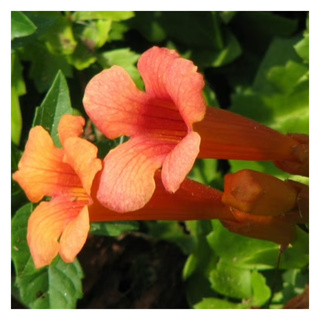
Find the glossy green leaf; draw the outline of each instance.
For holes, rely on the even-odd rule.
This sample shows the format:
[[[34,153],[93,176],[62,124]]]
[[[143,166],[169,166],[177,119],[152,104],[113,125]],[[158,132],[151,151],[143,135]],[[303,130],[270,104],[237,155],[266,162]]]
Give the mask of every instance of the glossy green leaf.
[[[249,302],[250,306],[259,307],[260,307],[267,303],[271,296],[271,289],[267,286],[265,277],[260,273],[255,270],[251,272],[251,282],[253,293],[253,299]]]
[[[19,56],[17,52],[15,52],[11,54],[11,87],[15,87],[16,93],[20,96],[26,94],[26,89],[25,82],[23,76],[23,68],[20,61]]]
[[[73,35],[72,24],[68,18],[64,16],[59,16],[56,22],[52,28],[41,38],[45,43],[50,53],[57,55],[65,55],[72,54],[76,47],[77,43]]]
[[[71,308],[75,308],[77,300],[82,297],[82,286],[81,281],[83,274],[78,260],[71,264],[66,264],[58,256],[50,266],[39,269],[35,269],[30,253],[26,238],[27,232],[27,225],[29,217],[34,208],[33,204],[29,203],[17,211],[12,220],[11,229],[12,238],[11,247],[11,255],[14,263],[16,274],[16,282],[15,286],[19,289],[22,302],[26,304],[29,308],[40,309],[57,308],[62,309]]]
[[[22,118],[20,108],[19,97],[15,87],[11,87],[11,141],[12,141],[17,145],[19,145],[22,127]]]
[[[130,21],[133,28],[138,30],[147,40],[151,42],[158,43],[165,40],[167,35],[164,27],[160,24],[159,18],[162,14],[161,12],[139,11],[135,13],[135,17]]]
[[[297,43],[294,47],[298,55],[307,63],[309,63],[309,34],[308,34],[304,36],[304,39],[303,39]]]
[[[121,221],[117,222],[107,222],[95,223],[91,223],[91,226],[90,233],[97,235],[106,236],[116,237],[121,235],[122,233],[131,231],[135,231],[139,229],[139,223],[136,221]]]
[[[59,70],[61,70],[65,77],[72,77],[72,67],[69,63],[67,59],[68,56],[59,55],[55,55],[49,52],[43,43],[39,42],[36,42],[26,48],[23,55],[23,59],[31,61],[31,66],[29,75],[31,79],[33,79],[36,87],[39,92],[42,93],[46,92],[50,87],[56,76]]]
[[[132,51],[128,48],[122,48],[124,49],[119,49],[105,52],[99,56],[98,62],[104,69],[109,68],[114,65],[120,66],[124,68],[130,75],[133,80],[140,89],[144,88],[143,87],[143,83],[140,74],[137,69],[136,64],[140,56],[140,55]]]
[[[242,304],[238,304],[224,300],[216,298],[205,298],[200,302],[195,305],[194,306],[195,309],[248,309],[249,307]]]
[[[46,33],[55,23],[58,18],[59,14],[57,12],[47,11],[25,11],[21,13],[23,13],[37,28],[35,32],[28,36],[12,39],[11,46],[13,50],[20,48],[32,43],[39,37]]]
[[[34,205],[32,203],[28,203],[19,209],[15,214],[12,219],[11,224],[11,257],[14,263],[16,274],[18,278],[29,274],[35,272],[35,268],[33,264],[26,238],[27,230],[27,226],[28,220],[30,216],[34,209]]]
[[[92,54],[92,52],[89,48],[89,47],[85,45],[81,42],[79,42],[75,50],[71,56],[68,56],[68,62],[72,65],[77,69],[79,70],[83,70],[87,68],[91,65],[96,62],[97,58],[96,56]]]
[[[251,275],[250,270],[240,268],[236,266],[230,264],[222,260],[220,260],[217,266],[217,269],[212,270],[210,274],[210,281],[213,289],[219,293],[226,296],[231,298],[242,299],[248,299],[252,297],[251,280]]]
[[[28,17],[21,12],[19,11],[11,11],[11,40],[15,38],[24,37],[30,35],[35,32],[37,28],[36,27]]]
[[[220,258],[230,263],[240,267],[261,270],[276,266],[279,249],[279,245],[271,242],[246,237],[230,232],[218,221],[212,221],[213,231],[206,237],[210,246]],[[261,253],[260,259],[250,260],[256,253]],[[272,253],[272,258],[269,254],[270,250]],[[265,257],[264,253],[268,254]]]
[[[58,134],[58,125],[61,118],[64,114],[72,114],[72,109],[70,100],[69,93],[68,85],[64,76],[60,70],[56,76],[49,91],[48,92],[41,105],[41,106],[36,109],[36,114],[34,120],[33,126],[40,125],[44,127],[50,134],[56,146],[61,147],[61,145]]]
[[[75,21],[87,20],[100,19],[109,19],[113,21],[117,21],[126,20],[131,18],[134,17],[134,12],[130,11],[77,11],[72,15],[72,19]]]

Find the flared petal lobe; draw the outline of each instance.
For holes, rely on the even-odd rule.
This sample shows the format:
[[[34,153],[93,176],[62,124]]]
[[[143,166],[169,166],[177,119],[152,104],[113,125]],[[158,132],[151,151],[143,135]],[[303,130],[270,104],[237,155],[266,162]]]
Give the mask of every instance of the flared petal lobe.
[[[135,135],[139,127],[140,121],[145,105],[145,93],[139,91],[135,84],[126,71],[122,67],[114,66],[109,69],[103,71],[91,79],[85,90],[83,102],[86,112],[90,118],[103,134],[109,138],[114,139],[123,135],[130,136]]]
[[[202,75],[197,72],[197,67],[189,60],[181,58],[176,51],[165,48],[153,47],[141,55],[138,65],[138,69],[144,81],[147,95],[151,98],[156,98],[160,100],[165,100],[172,101],[176,108],[178,109],[181,116],[188,127],[192,127],[192,123],[203,120],[206,110],[206,103],[203,94],[205,83]]]
[[[79,116],[75,116],[67,114],[61,118],[61,119],[59,123],[58,130],[59,138],[62,145],[63,147],[65,140],[71,137],[80,137],[83,133],[83,128],[85,124],[85,120],[83,117]]]
[[[98,200],[104,205],[115,211],[122,212],[137,210],[145,205],[150,199],[155,189],[155,185],[153,177],[155,170],[161,167],[165,157],[174,147],[172,144],[155,140],[147,139],[143,137],[138,137],[127,142],[110,151],[104,161],[104,167],[97,196]]]
[[[24,153],[18,165],[19,170],[13,174],[13,179],[17,181],[25,192],[30,201],[37,203],[45,196],[57,196],[61,194],[69,194],[73,192],[77,192],[78,189],[82,189],[81,181],[69,164],[63,163],[64,151],[55,147],[51,138],[47,131],[40,126],[38,126],[31,129]]]
[[[60,249],[59,239],[70,222],[76,218],[83,208],[85,204],[83,202],[75,201],[73,203],[71,197],[57,197],[59,198],[53,199],[49,202],[41,202],[38,207],[34,210],[29,219],[28,224],[27,238],[30,249],[36,268],[42,267],[51,263],[58,253]],[[78,244],[76,247],[70,246],[69,250],[73,251],[74,257],[80,250]],[[78,240],[83,239],[83,234],[81,238],[81,232],[77,232]],[[85,233],[85,237],[87,237],[87,233]]]

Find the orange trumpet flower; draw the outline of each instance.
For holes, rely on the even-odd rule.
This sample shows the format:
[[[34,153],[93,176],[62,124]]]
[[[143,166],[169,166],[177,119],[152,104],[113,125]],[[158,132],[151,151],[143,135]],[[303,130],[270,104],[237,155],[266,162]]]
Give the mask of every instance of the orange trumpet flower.
[[[27,240],[36,269],[49,264],[59,252],[64,261],[73,262],[76,256],[83,246],[86,240],[90,226],[89,221],[88,205],[92,202],[90,196],[92,183],[96,174],[102,167],[101,159],[97,159],[97,148],[89,142],[79,137],[82,133],[85,122],[83,118],[64,114],[60,121],[58,131],[63,150],[55,147],[49,134],[42,126],[37,126],[31,129],[24,153],[19,163],[18,171],[13,174],[13,179],[17,181],[23,189],[30,201],[37,203],[45,196],[50,196],[52,200],[40,202],[30,217],[28,224]]]
[[[292,150],[297,144],[297,140],[279,133],[256,122],[230,112],[207,106],[202,92],[205,84],[203,77],[191,61],[181,58],[177,52],[164,48],[153,47],[140,56],[138,67],[145,84],[146,92],[139,91],[124,68],[114,66],[96,75],[87,85],[83,101],[86,112],[102,133],[111,139],[124,135],[131,139],[114,149],[104,158],[104,165],[97,197],[102,204],[117,212],[125,212],[140,209],[150,200],[155,189],[154,172],[161,167],[161,178],[166,191],[176,192],[191,169],[196,158],[236,159],[249,160],[263,160],[274,161],[295,160]]]

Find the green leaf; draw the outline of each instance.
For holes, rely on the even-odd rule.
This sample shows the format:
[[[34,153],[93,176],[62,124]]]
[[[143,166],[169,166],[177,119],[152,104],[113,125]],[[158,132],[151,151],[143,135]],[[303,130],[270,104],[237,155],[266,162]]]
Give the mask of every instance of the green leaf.
[[[26,304],[29,308],[40,309],[57,308],[61,309],[70,308],[75,308],[77,300],[82,297],[82,286],[81,281],[83,274],[80,264],[77,260],[71,264],[67,264],[57,257],[50,266],[39,269],[35,269],[30,253],[26,238],[27,234],[27,226],[28,220],[34,208],[33,204],[29,203],[17,211],[12,220],[11,231],[12,236],[11,243],[11,255],[14,263],[16,274],[16,282],[15,286],[19,289],[22,302]]]
[[[12,49],[15,50],[21,47],[23,47],[34,42],[39,37],[47,32],[55,23],[59,15],[57,12],[41,11],[24,11],[23,13],[36,27],[37,28],[35,32],[28,36],[19,38],[12,40],[11,45]]]
[[[37,28],[28,17],[21,12],[19,11],[11,11],[11,41],[15,38],[24,37],[33,34],[36,30]]]
[[[19,97],[15,87],[11,87],[11,141],[12,141],[17,145],[19,145],[22,127],[22,118],[20,108]]]
[[[294,47],[298,55],[307,63],[309,63],[309,34],[308,34],[304,36],[304,39],[303,39],[297,43]]]
[[[19,145],[22,127],[22,117],[20,107],[19,96],[26,94],[26,89],[22,73],[22,67],[19,60],[17,53],[12,53],[11,56],[11,140],[17,145]]]
[[[77,11],[72,15],[72,19],[75,21],[87,20],[100,19],[109,19],[113,21],[117,21],[126,20],[131,18],[134,17],[134,12],[130,11]]]
[[[77,45],[75,50],[72,55],[68,56],[68,59],[69,63],[79,70],[83,70],[87,68],[91,65],[97,60],[96,56],[92,54],[92,52],[89,48],[89,47],[85,45],[81,42],[80,41]]]
[[[247,299],[251,298],[252,294],[251,287],[251,275],[250,270],[246,269],[239,268],[233,265],[228,264],[225,260],[220,260],[217,266],[217,269],[211,271],[209,279],[214,290],[221,294],[231,298],[242,299]]]
[[[143,89],[143,83],[140,74],[137,69],[136,64],[141,55],[134,53],[128,48],[122,48],[124,49],[119,49],[105,52],[99,56],[98,62],[104,69],[109,68],[114,65],[120,66],[124,68],[130,75],[133,80],[136,84],[138,88]]]
[[[93,51],[93,50],[101,47],[105,44],[108,39],[109,35],[109,32],[111,28],[112,22],[111,20],[99,20],[95,21],[90,21],[86,24],[84,26],[80,25],[75,28],[75,31],[77,35],[81,40],[89,49]]]
[[[32,203],[28,203],[19,209],[15,214],[12,219],[11,224],[11,257],[14,263],[17,278],[35,272],[35,269],[30,255],[30,251],[28,246],[26,237],[27,233],[27,226],[28,220],[30,216],[34,209],[34,205]]]
[[[256,307],[260,307],[267,303],[271,295],[271,290],[266,284],[266,280],[264,276],[260,273],[255,270],[251,273],[251,281],[253,293],[253,297],[252,301],[249,302],[250,305]]]
[[[200,302],[195,305],[194,306],[195,309],[245,309],[250,308],[247,306],[242,304],[238,304],[225,300],[214,298],[203,298],[201,302]]]
[[[162,13],[160,12],[137,11],[134,18],[129,22],[133,29],[137,29],[149,42],[158,43],[163,42],[166,38],[166,33],[164,29],[161,25],[159,19]]]
[[[224,30],[223,44],[219,50],[205,49],[199,50],[193,50],[191,58],[197,65],[206,67],[210,66],[215,67],[221,67],[226,65],[232,62],[238,58],[242,53],[242,49],[236,37],[228,30],[228,29]]]
[[[123,233],[125,232],[134,231],[139,229],[139,223],[136,221],[120,221],[118,222],[107,222],[95,223],[91,223],[91,226],[90,233],[97,235],[104,236],[108,236],[115,237],[119,236]]]
[[[20,96],[26,94],[26,88],[22,72],[23,68],[20,62],[19,56],[17,52],[15,52],[11,54],[11,87],[15,87],[16,93]]]
[[[36,109],[36,114],[34,119],[33,126],[40,125],[44,127],[50,134],[56,146],[61,147],[61,145],[58,134],[58,125],[62,116],[65,114],[72,114],[73,111],[71,105],[68,86],[65,78],[62,72],[60,70],[56,76],[49,91],[48,92],[41,105],[41,106]]]
[[[29,75],[32,80],[33,78],[36,88],[41,94],[49,89],[56,76],[58,71],[61,70],[66,77],[72,77],[72,67],[66,58],[70,56],[55,55],[49,52],[47,48],[40,41],[33,43],[29,46],[24,48],[22,59],[26,60],[31,61],[31,66]]]
[[[207,239],[210,246],[220,258],[239,267],[250,269],[255,269],[260,270],[267,269],[276,266],[279,249],[279,245],[271,242],[246,237],[230,232],[225,228],[222,225],[219,221],[212,220],[213,230],[212,232],[208,234]],[[253,256],[260,253],[259,259],[252,259]],[[269,252],[273,252],[270,258]]]
[[[194,240],[189,234],[185,232],[183,226],[177,222],[167,221],[152,221],[150,222],[146,222],[148,229],[148,233],[153,237],[157,239],[165,240],[174,243],[179,246],[182,251],[187,254],[191,252],[194,246]]]
[[[45,43],[50,53],[57,55],[65,55],[72,54],[76,47],[77,43],[73,36],[72,25],[71,21],[65,16],[59,16],[53,27],[41,38]]]

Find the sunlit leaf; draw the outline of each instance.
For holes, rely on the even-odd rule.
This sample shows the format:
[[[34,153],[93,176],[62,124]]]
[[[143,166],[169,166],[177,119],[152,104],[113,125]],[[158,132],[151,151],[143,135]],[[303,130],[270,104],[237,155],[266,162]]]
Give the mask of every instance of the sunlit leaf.
[[[130,19],[130,18],[134,17],[134,12],[130,11],[76,11],[72,16],[73,20],[76,21],[86,20],[99,19],[109,19],[114,21],[118,21]]]
[[[58,125],[62,116],[65,114],[72,114],[73,110],[72,109],[70,100],[69,93],[68,85],[64,76],[60,70],[56,76],[49,91],[48,92],[41,105],[41,106],[36,109],[36,114],[34,120],[33,126],[40,125],[44,127],[50,134],[56,146],[61,146],[58,134]]]
[[[139,88],[142,89],[143,87],[143,83],[140,74],[137,69],[136,64],[140,56],[140,55],[132,51],[128,48],[122,48],[124,49],[119,49],[105,52],[100,55],[98,61],[104,69],[109,68],[114,65],[117,65],[122,67],[129,73],[131,77]]]
[[[15,38],[24,37],[30,35],[35,32],[37,28],[28,17],[21,12],[17,11],[11,11],[11,40]]]

